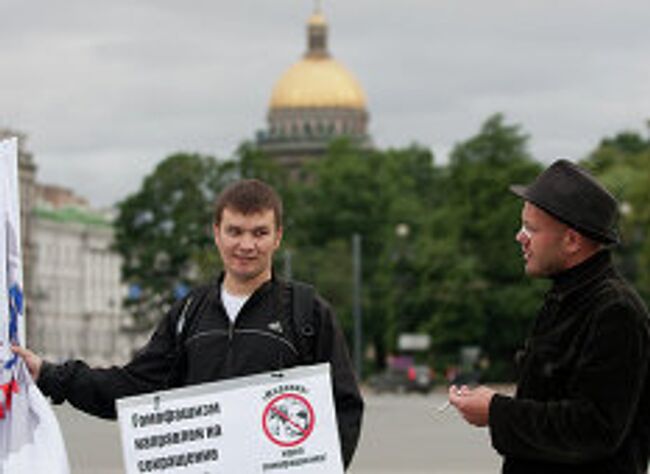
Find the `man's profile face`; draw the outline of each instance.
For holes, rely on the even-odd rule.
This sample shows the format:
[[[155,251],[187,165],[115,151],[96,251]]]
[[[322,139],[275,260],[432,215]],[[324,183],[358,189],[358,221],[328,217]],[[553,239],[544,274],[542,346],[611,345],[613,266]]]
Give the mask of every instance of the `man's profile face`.
[[[225,208],[222,213],[220,224],[215,224],[213,229],[216,243],[223,263],[227,278],[229,277],[243,283],[258,279],[263,281],[271,277],[272,256],[281,243],[282,229],[276,228],[274,211],[270,209],[250,214],[243,214],[229,208]]]
[[[525,261],[525,271],[527,275],[535,277],[547,277],[566,269],[566,257],[564,251],[564,237],[569,227],[543,210],[528,202],[525,202],[521,213],[522,226],[516,235],[516,241],[520,243]]]

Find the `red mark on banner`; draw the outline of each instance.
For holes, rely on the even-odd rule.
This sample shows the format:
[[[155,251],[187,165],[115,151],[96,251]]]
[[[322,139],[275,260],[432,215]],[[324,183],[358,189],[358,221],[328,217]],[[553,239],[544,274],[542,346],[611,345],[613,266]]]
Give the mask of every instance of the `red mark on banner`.
[[[0,391],[3,396],[3,400],[0,401],[0,419],[4,419],[7,413],[11,408],[12,398],[13,394],[17,394],[19,391],[19,387],[15,379],[11,378],[13,379],[8,383],[0,385]]]

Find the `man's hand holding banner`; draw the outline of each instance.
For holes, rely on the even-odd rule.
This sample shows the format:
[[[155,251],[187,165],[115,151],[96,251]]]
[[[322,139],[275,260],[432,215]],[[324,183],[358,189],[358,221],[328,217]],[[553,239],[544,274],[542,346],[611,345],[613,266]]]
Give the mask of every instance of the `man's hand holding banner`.
[[[23,361],[11,351],[11,345],[25,345],[25,306],[23,296],[23,284],[20,231],[17,138],[0,141],[0,474],[42,473],[57,474],[69,474],[67,455],[57,420],[49,404],[35,385]]]

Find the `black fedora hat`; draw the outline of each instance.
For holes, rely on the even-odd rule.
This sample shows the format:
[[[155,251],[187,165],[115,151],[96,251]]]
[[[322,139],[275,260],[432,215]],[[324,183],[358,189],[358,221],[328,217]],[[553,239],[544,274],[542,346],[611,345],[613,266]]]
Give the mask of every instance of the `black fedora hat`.
[[[619,242],[616,224],[618,217],[618,204],[615,198],[584,169],[567,160],[562,159],[554,162],[528,186],[516,185],[510,185],[510,191],[549,213],[561,221],[589,237],[600,242],[611,244],[615,244]]]

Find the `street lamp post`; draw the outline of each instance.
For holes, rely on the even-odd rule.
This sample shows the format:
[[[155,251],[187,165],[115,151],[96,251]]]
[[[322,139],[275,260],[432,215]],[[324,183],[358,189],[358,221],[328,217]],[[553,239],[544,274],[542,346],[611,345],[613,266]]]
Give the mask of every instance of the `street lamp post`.
[[[285,248],[283,253],[284,261],[284,273],[285,279],[290,280],[292,277],[292,252],[289,248]]]
[[[397,301],[393,301],[394,308],[401,307],[403,312],[404,305],[397,303],[403,301],[407,287],[408,255],[408,241],[411,231],[409,224],[401,222],[395,226],[395,234],[397,238],[393,260],[393,275],[395,290],[395,296]],[[404,331],[409,328],[406,319],[407,315],[398,310],[396,316],[395,327],[397,338]]]
[[[361,250],[361,234],[355,233],[352,238],[353,256],[353,309],[354,331],[354,362],[357,375],[360,380],[362,377],[362,319],[361,296],[362,275],[361,274],[362,255]]]

